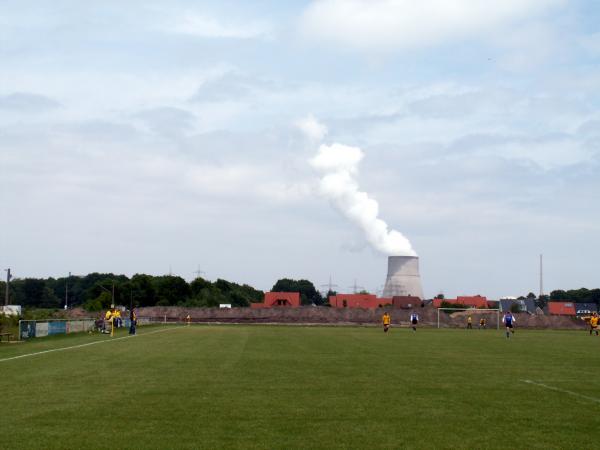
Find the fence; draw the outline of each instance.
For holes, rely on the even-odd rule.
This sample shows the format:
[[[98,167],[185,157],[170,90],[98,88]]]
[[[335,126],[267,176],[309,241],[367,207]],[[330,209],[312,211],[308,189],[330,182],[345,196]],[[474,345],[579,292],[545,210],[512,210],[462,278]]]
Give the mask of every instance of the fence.
[[[88,318],[84,319],[78,319],[74,320],[62,319],[36,320],[19,320],[19,337],[21,340],[36,337],[43,337],[53,335],[92,331],[95,327],[95,319]]]
[[[38,337],[44,337],[52,335],[85,332],[96,330],[96,324],[99,319],[89,318],[83,319],[59,319],[37,320],[19,320],[19,337],[21,340]],[[154,323],[163,322],[152,318],[137,318],[137,326],[148,325]],[[129,328],[130,322],[129,318],[122,319],[122,328]],[[107,324],[107,328],[109,328],[111,324]]]

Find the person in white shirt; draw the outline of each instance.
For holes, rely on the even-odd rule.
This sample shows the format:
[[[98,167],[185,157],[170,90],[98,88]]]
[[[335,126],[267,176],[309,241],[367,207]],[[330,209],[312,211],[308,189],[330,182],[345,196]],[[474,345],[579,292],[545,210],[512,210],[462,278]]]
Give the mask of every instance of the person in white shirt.
[[[503,323],[505,324],[506,328],[506,337],[508,338],[510,337],[510,333],[514,334],[514,324],[516,321],[515,317],[513,316],[511,312],[507,312],[503,317]]]
[[[416,326],[418,325],[419,315],[414,312],[412,312],[410,316],[410,323],[414,332],[416,332]]]

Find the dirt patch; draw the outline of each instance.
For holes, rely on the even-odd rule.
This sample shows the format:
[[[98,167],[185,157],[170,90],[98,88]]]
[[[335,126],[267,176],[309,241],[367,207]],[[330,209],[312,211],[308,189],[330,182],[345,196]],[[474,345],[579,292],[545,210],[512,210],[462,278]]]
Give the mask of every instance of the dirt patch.
[[[207,308],[159,307],[138,308],[138,316],[173,322],[184,322],[188,314],[194,322],[212,323],[299,324],[356,325],[379,325],[384,311],[388,311],[391,315],[393,325],[408,325],[411,310],[402,310],[389,307],[371,309],[315,307],[255,309],[247,308],[233,308],[229,309]],[[515,314],[517,328],[583,329],[586,325],[583,321],[564,316],[530,315],[526,313]],[[447,313],[443,311],[439,312],[440,327],[449,328],[467,327],[466,317],[471,314],[473,327],[477,327],[482,316],[488,318],[488,328],[494,328],[498,322],[496,312],[480,312],[473,310],[461,312]],[[438,311],[430,305],[426,307],[413,309],[420,317],[420,325],[430,327],[438,327]]]

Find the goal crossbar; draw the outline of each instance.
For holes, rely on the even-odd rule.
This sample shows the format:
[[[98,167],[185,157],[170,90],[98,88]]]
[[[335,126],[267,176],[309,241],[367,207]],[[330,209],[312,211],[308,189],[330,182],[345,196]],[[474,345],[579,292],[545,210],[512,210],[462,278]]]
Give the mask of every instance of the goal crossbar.
[[[475,314],[478,313],[491,313],[496,312],[496,323],[498,331],[500,328],[500,308],[445,308],[437,308],[437,328],[440,329],[440,311],[461,312],[467,311]]]

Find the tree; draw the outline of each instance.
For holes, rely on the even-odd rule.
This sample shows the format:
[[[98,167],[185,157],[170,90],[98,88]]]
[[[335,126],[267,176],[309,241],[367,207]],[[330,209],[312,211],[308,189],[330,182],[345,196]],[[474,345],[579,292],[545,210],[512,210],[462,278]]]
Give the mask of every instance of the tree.
[[[312,282],[304,279],[296,280],[284,278],[277,281],[271,290],[274,292],[300,292],[301,305],[309,305],[313,304],[318,305],[323,305],[324,301],[320,293],[316,289]]]
[[[188,299],[190,292],[190,287],[184,279],[178,276],[166,275],[168,276],[156,277],[153,279],[156,292],[157,300],[156,305],[161,306],[165,306],[176,305],[180,302]]]
[[[567,293],[563,290],[555,290],[550,293],[550,301],[563,301],[568,300]]]
[[[521,312],[521,308],[520,304],[515,302],[511,304],[510,309],[511,313],[519,313]]]
[[[532,292],[529,292],[526,297],[528,299],[536,299],[536,295]]]
[[[441,294],[438,294],[433,298],[438,299],[445,299],[445,298],[444,294],[440,293]]]
[[[549,300],[549,296],[545,295],[543,295],[539,297],[535,302],[536,307],[538,307],[542,309],[545,308]]]
[[[152,306],[156,304],[156,290],[153,281],[153,277],[143,274],[135,274],[131,279],[130,285],[132,292],[134,306]]]

